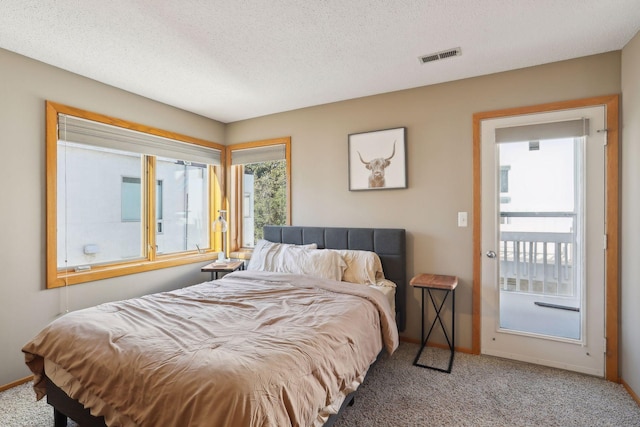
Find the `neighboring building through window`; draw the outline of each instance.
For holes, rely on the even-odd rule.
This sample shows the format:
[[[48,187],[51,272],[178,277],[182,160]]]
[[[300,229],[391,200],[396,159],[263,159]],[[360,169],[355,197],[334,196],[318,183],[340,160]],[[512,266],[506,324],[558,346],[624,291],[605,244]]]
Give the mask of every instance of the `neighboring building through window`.
[[[217,248],[212,243],[211,217],[222,205],[220,184],[222,173],[221,158],[222,146],[204,141],[134,124],[52,103],[47,103],[47,254],[47,287],[55,287],[193,262],[215,256]]]

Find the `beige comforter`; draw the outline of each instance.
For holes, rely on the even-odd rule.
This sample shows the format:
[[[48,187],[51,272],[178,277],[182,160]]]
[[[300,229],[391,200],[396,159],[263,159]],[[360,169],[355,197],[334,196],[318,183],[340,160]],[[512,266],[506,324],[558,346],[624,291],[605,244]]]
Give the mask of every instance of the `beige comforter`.
[[[66,391],[98,415],[108,415],[107,424],[121,424],[109,413],[114,412],[140,426],[308,426],[320,424],[326,419],[328,406],[356,388],[383,347],[391,354],[398,346],[398,336],[394,317],[383,294],[366,286],[316,279],[298,275],[246,271],[229,274],[222,279],[168,292],[98,306],[70,313],[52,322],[24,347],[26,363],[35,374],[34,388],[39,399],[45,394],[43,357],[67,371],[83,389]]]

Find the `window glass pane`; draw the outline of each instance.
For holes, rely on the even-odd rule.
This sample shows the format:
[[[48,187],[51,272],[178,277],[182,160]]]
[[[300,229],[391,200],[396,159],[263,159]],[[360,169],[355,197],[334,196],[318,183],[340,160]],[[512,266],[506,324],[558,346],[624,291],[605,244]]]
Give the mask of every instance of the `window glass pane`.
[[[242,208],[243,234],[242,247],[253,247],[257,241],[263,237],[263,225],[285,225],[287,221],[287,203],[286,160],[277,160],[245,164],[243,178],[243,204]]]
[[[159,224],[156,230],[157,254],[166,254],[192,250],[206,249],[210,247],[209,236],[209,175],[207,165],[166,158],[157,158],[156,169],[156,177],[161,184],[156,188],[161,189],[156,198],[157,204]]]
[[[505,210],[523,212],[574,211],[574,170],[564,165],[573,163],[576,155],[574,138],[539,141],[539,146],[533,150],[529,142],[516,142],[499,144],[499,151],[501,170],[508,170],[507,189],[511,196],[509,203]],[[500,181],[501,189],[505,181]]]
[[[125,182],[123,176],[142,176],[142,155],[109,149],[59,141],[57,160],[57,232],[59,237],[57,244],[57,267],[59,268],[108,263],[140,258],[145,255],[142,248],[142,209],[140,201],[140,185],[133,182]]]

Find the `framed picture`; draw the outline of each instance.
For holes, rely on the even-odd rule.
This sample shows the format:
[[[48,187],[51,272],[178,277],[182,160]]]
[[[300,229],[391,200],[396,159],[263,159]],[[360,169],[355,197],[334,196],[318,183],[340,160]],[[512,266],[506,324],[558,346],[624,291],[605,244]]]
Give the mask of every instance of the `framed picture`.
[[[406,154],[406,127],[350,134],[348,135],[349,185],[349,191],[368,190],[397,189],[407,188]]]

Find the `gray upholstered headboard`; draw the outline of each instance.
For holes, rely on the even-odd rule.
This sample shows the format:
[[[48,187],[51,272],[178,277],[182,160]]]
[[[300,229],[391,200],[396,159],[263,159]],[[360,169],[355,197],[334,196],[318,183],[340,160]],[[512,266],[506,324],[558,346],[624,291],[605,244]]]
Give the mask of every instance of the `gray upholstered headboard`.
[[[381,260],[386,278],[396,283],[396,316],[399,331],[404,331],[406,323],[406,289],[407,285],[406,268],[406,233],[404,229],[352,228],[329,227],[293,226],[264,226],[264,239],[273,242],[280,243],[307,244],[316,243],[320,249],[347,249],[372,251],[378,254]]]

